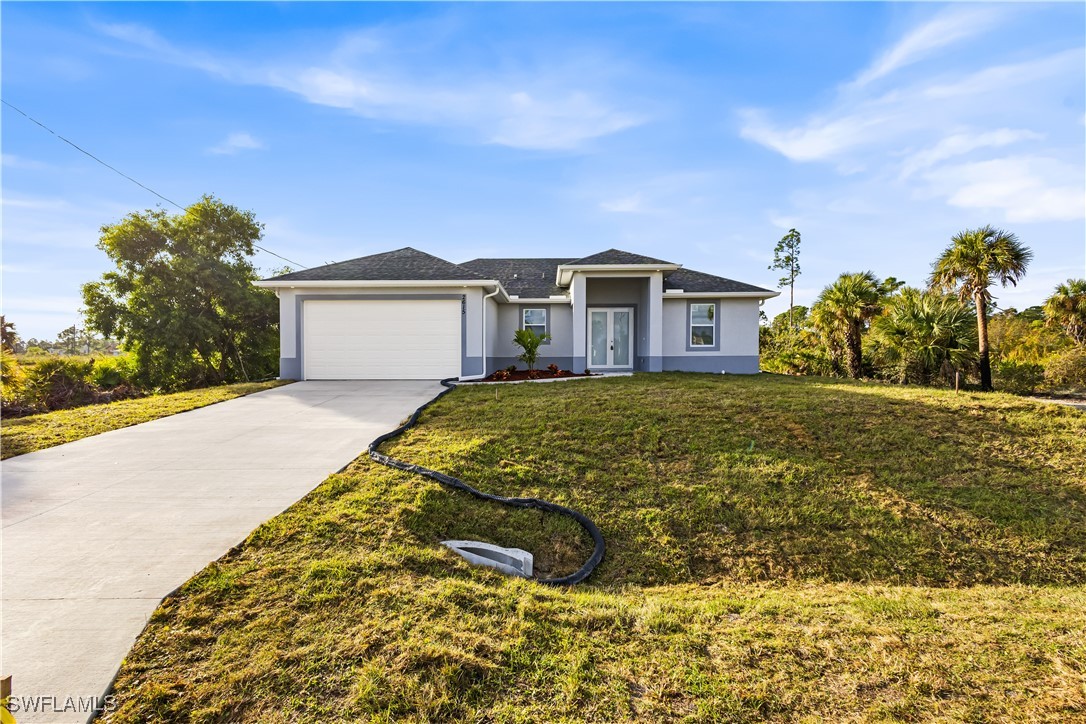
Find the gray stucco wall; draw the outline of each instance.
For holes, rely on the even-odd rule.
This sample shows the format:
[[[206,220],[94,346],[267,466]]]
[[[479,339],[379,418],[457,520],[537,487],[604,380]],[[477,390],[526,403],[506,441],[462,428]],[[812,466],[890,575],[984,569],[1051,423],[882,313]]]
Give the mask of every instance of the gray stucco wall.
[[[664,326],[663,357],[687,357],[708,356],[741,357],[758,356],[758,319],[759,303],[757,299],[700,299],[670,298],[665,297],[663,306]],[[714,302],[718,305],[716,314],[719,322],[718,349],[697,350],[688,348],[689,333],[688,318],[688,305],[690,303]]]
[[[540,357],[571,359],[573,350],[572,335],[572,309],[568,303],[548,304],[528,304],[514,303],[496,305],[497,321],[494,327],[490,356],[499,360],[514,360],[522,351],[513,341],[515,331],[521,327],[521,308],[548,308],[549,326],[552,339],[540,348]],[[514,364],[510,361],[492,368],[488,360],[488,372]],[[492,316],[488,321],[488,326],[494,321]],[[517,362],[520,367],[524,364]],[[563,368],[569,368],[568,364]]]

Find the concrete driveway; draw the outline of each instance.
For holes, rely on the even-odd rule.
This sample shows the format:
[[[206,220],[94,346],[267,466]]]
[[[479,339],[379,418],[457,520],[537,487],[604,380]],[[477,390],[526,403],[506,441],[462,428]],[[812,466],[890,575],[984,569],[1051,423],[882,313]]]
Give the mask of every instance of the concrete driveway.
[[[13,703],[30,705],[36,696],[38,712],[16,712],[19,723],[86,721],[88,703],[102,696],[123,658],[163,597],[240,541],[260,523],[276,515],[364,451],[370,440],[393,427],[442,388],[434,381],[353,381],[349,382],[301,382],[10,459],[2,463],[2,675],[12,675]]]

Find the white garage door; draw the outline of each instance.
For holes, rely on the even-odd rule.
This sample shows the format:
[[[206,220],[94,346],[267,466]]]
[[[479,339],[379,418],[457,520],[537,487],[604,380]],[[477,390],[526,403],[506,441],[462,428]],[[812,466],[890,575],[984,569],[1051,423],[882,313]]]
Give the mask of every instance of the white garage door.
[[[305,379],[439,379],[459,375],[461,364],[461,300],[308,300],[303,303],[304,375]]]

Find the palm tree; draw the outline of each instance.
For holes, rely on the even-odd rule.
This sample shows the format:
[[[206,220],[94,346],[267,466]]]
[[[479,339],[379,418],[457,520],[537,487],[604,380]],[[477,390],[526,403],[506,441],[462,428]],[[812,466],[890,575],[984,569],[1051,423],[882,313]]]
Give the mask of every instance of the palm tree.
[[[955,290],[962,302],[971,301],[976,307],[978,338],[978,358],[982,390],[992,391],[992,382],[987,323],[988,307],[992,299],[989,287],[997,280],[1001,286],[1014,285],[1022,278],[1032,257],[1030,249],[1019,242],[1014,234],[988,226],[980,228],[961,232],[953,236],[950,244],[934,263],[929,285],[934,290],[950,292]]]
[[[1044,313],[1046,320],[1046,324],[1059,326],[1063,328],[1071,339],[1078,345],[1086,344],[1086,279],[1068,279],[1066,283],[1057,286],[1054,293],[1047,299],[1044,305]]]
[[[976,344],[976,321],[970,304],[964,304],[954,296],[906,287],[887,301],[884,313],[871,323],[871,336],[878,358],[892,369],[899,382],[929,384],[940,372],[959,369],[974,362]]]
[[[830,348],[831,358],[838,362],[843,355],[848,376],[858,379],[862,373],[862,332],[868,321],[880,312],[883,297],[878,279],[870,272],[842,273],[835,282],[823,289],[811,311],[812,321]]]

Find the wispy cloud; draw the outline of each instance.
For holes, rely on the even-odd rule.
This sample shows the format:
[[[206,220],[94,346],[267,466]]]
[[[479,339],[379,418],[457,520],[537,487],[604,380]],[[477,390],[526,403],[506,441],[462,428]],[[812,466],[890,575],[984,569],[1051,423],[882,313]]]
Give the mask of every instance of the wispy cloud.
[[[614,213],[642,213],[646,210],[644,204],[644,200],[640,192],[629,196],[623,197],[601,202],[599,205],[602,210]]]
[[[952,79],[942,79],[924,88],[921,100],[926,102],[941,101],[963,97],[975,97],[985,94],[1002,93],[1009,89],[1017,88],[1063,76],[1069,77],[1077,70],[1081,75],[1086,49],[1080,47],[1045,55],[1026,61],[996,65]]]
[[[905,145],[920,135],[943,134],[948,126],[982,126],[995,118],[1031,115],[1024,94],[1044,92],[1037,84],[1043,80],[1062,86],[1073,85],[1075,74],[1081,76],[1086,49],[1078,48],[1019,63],[1003,65],[968,74],[914,82],[901,88],[871,96],[844,93],[826,110],[813,114],[798,124],[774,123],[765,111],[757,109],[740,110],[741,136],[778,152],[794,161],[841,161],[853,153],[874,146]],[[1000,100],[1014,92],[1022,99],[1022,106],[1005,107]]]
[[[1063,159],[1068,144],[1081,143],[1081,132],[1069,133],[1070,117],[1054,116],[1050,109],[1064,107],[1083,82],[1086,49],[1080,47],[1054,52],[1049,47],[1030,58],[1019,51],[1014,62],[996,62],[971,55],[940,63],[934,73],[927,67],[907,73],[902,69],[966,44],[976,44],[1008,15],[1002,8],[967,8],[946,10],[906,34],[858,74],[855,81],[840,87],[829,104],[796,121],[776,122],[766,110],[747,109],[740,111],[740,135],[797,162],[830,162],[841,175],[856,174],[872,183],[896,186],[897,193],[910,193],[919,198],[941,198],[950,207],[1001,212],[1007,222],[1081,219],[1086,171],[1080,157]],[[1002,149],[1017,145],[1025,149],[1010,157]]]
[[[323,55],[296,60],[269,57],[241,61],[225,59],[196,49],[178,47],[148,27],[128,25],[96,25],[102,33],[131,47],[149,51],[156,60],[201,70],[235,83],[269,87],[289,92],[313,104],[343,109],[363,117],[379,120],[465,130],[478,142],[534,150],[567,150],[580,148],[590,141],[647,123],[650,114],[608,100],[607,77],[612,71],[605,58],[592,58],[585,62],[566,62],[531,68],[502,64],[433,70],[441,65],[421,63],[402,49],[425,46],[413,34],[418,27],[383,26],[380,30],[347,33]]]
[[[887,50],[871,65],[860,73],[853,82],[853,86],[863,86],[889,75],[900,69],[930,57],[938,50],[984,33],[1002,19],[1006,14],[1002,8],[955,7],[940,13],[928,21],[913,29]]]
[[[5,153],[0,155],[0,159],[4,167],[27,170],[43,170],[51,168],[49,164],[20,156],[12,154]]]
[[[946,160],[984,148],[997,148],[1028,140],[1039,140],[1044,138],[1043,134],[1024,129],[1010,129],[1004,128],[988,132],[975,133],[971,132],[956,133],[946,137],[930,148],[911,154],[902,166],[901,177],[906,178],[921,170],[926,169]]]
[[[988,210],[1002,210],[1007,221],[1015,222],[1074,220],[1086,218],[1086,183],[1079,168],[1060,160],[1041,156],[1013,156],[997,159],[943,166],[924,175],[935,190],[947,196],[947,203],[954,207]]]
[[[783,128],[771,122],[763,111],[752,109],[743,109],[740,113],[743,124],[740,133],[741,137],[758,143],[776,151],[794,161],[814,161],[831,159],[846,151],[884,136],[887,128],[902,121],[887,109],[880,109],[877,101],[839,114],[814,116],[800,126]]]
[[[237,132],[230,134],[222,141],[218,144],[207,149],[208,153],[219,155],[234,155],[244,150],[252,150],[261,149],[265,147],[263,143],[246,132]]]

